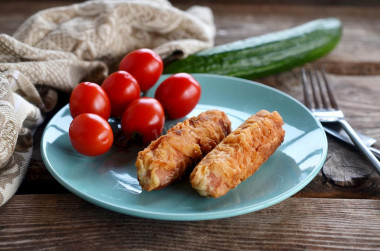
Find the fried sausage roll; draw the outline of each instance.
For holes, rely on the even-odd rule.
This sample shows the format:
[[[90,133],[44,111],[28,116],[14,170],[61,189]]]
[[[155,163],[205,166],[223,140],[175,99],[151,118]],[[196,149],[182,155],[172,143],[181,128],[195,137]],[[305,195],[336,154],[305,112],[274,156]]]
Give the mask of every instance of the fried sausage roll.
[[[283,121],[278,112],[269,113],[268,111],[262,110],[257,113],[246,120],[243,124],[230,134],[216,147],[199,162],[190,175],[190,181],[194,189],[196,189],[200,195],[213,197],[217,198],[227,193],[229,190],[234,188],[254,173],[275,151],[284,140],[285,132],[282,127]]]
[[[211,110],[202,113],[197,116],[186,120],[176,125],[168,130],[167,134],[160,137],[154,141],[145,149],[139,153],[136,162],[138,180],[143,190],[149,191],[162,188],[181,178],[185,172],[187,168],[192,167],[204,156],[209,152],[231,132],[231,123],[227,116],[224,112],[216,110]]]

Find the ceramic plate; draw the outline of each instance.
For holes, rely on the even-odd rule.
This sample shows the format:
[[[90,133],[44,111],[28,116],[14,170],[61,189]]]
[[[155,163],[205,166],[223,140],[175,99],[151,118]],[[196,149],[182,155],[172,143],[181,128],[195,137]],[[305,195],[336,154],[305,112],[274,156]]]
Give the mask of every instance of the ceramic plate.
[[[247,118],[261,109],[272,111],[277,110],[282,116],[285,123],[284,127],[286,134],[284,142],[262,167],[252,176],[224,196],[217,199],[201,197],[192,189],[188,178],[161,190],[149,192],[142,191],[136,178],[136,169],[134,165],[137,153],[141,148],[136,147],[122,148],[114,146],[106,154],[96,157],[86,157],[79,154],[72,148],[68,134],[69,125],[72,120],[68,105],[62,108],[51,120],[46,127],[42,139],[41,149],[44,162],[49,171],[62,185],[75,194],[84,199],[101,207],[121,213],[141,217],[168,220],[203,220],[230,217],[256,211],[273,205],[291,196],[303,188],[316,176],[325,160],[327,151],[327,141],[326,136],[320,124],[303,105],[293,98],[273,88],[251,81],[223,76],[203,74],[193,74],[202,86],[202,95],[199,104],[187,117],[193,116],[210,109],[219,109],[227,113],[232,123],[232,129],[236,128]],[[165,128],[168,128],[181,120],[166,122]],[[149,91],[148,96],[154,96],[154,89]],[[159,82],[168,77],[163,75]]]

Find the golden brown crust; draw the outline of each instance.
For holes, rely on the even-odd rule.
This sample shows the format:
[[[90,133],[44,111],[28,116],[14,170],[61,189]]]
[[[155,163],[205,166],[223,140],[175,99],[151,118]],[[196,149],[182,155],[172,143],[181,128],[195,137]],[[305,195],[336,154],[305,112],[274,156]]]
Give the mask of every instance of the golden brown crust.
[[[188,167],[194,166],[200,159],[210,151],[231,132],[231,123],[227,116],[224,112],[216,110],[211,110],[202,113],[197,116],[186,120],[169,129],[167,133],[151,143],[149,146],[139,153],[136,162],[138,180],[143,190],[150,191],[162,188],[181,178]]]
[[[262,110],[249,118],[238,128],[230,134],[216,147],[199,162],[190,175],[190,180],[193,187],[203,196],[219,197],[227,193],[229,190],[234,188],[244,180],[251,176],[275,151],[284,140],[285,132],[282,127],[283,121],[278,112],[269,113],[268,111]]]

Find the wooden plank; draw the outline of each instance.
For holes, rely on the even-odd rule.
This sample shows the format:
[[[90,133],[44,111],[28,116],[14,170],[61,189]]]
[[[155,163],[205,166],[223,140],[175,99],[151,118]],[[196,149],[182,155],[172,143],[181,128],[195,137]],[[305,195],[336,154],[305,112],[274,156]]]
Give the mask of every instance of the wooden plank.
[[[100,248],[162,250],[172,250],[194,249],[201,250],[218,249],[222,250],[253,249],[310,249],[375,250],[380,248],[380,200],[291,198],[269,208],[256,212],[236,217],[217,220],[189,222],[182,222],[162,221],[138,218],[112,212],[92,205],[72,195],[16,195],[0,211],[0,248],[29,250],[30,249],[41,249],[60,248],[68,250],[73,249],[95,249]]]
[[[317,178],[301,193],[305,196],[320,197],[341,196],[346,197],[380,198],[380,177],[373,169],[366,159],[354,148],[348,146],[329,136],[328,141],[328,153],[327,160],[323,168],[323,174]],[[380,120],[380,99],[378,99],[380,92],[380,76],[344,76],[332,74],[328,74],[327,76],[335,95],[339,106],[354,129],[366,134],[374,138],[378,141],[374,146],[380,150],[380,130],[379,126]],[[270,77],[260,80],[268,85],[272,86],[290,95],[303,102],[303,99],[300,67],[292,71]],[[342,189],[338,186],[351,187],[348,189]]]
[[[380,8],[367,5],[363,6],[349,5],[334,5],[332,4],[327,7],[323,4],[289,4],[286,2],[275,2],[271,4],[244,1],[240,2],[208,2],[204,4],[208,6],[213,10],[217,30],[215,44],[222,44],[249,37],[268,33],[296,26],[314,19],[329,17],[337,17],[342,21],[343,27],[343,36],[338,46],[327,56],[320,60],[329,71],[339,74],[380,74],[380,52],[377,48],[380,43]],[[176,6],[186,10],[192,3],[185,4],[178,2]]]
[[[228,42],[254,35],[258,35],[273,31],[290,27],[317,17],[321,11],[326,9],[324,5],[309,5],[299,4],[287,5],[274,1],[270,4],[243,1],[232,3],[217,1],[215,2],[204,2],[204,4],[210,6],[214,13],[217,29],[216,44]],[[380,68],[378,50],[373,48],[380,40],[380,33],[377,25],[380,17],[380,9],[367,6],[352,6],[348,2],[347,6],[335,5],[323,12],[326,16],[332,14],[342,19],[345,26],[344,35],[340,45],[331,55],[317,62],[327,67],[328,72],[343,74],[358,74],[362,75],[379,74]],[[335,86],[344,84],[344,88],[339,88],[338,95],[339,103],[354,127],[380,140],[380,131],[378,127],[378,103],[379,87],[375,84],[379,82],[378,77],[361,76],[357,77],[338,77],[332,81]],[[308,187],[298,195],[309,196],[329,197],[333,194],[345,197],[354,197],[363,196],[367,198],[380,197],[377,175],[368,180],[353,178],[356,189],[343,190],[338,187],[327,185],[323,175],[319,175]],[[18,193],[42,193],[48,186],[51,193],[66,192],[51,176],[43,165],[39,148],[39,139],[44,131],[42,126],[35,134],[34,151],[26,179]],[[28,3],[24,1],[5,1],[2,5],[3,15],[0,15],[0,31],[11,33],[30,15],[41,9],[69,4],[80,1],[62,1],[38,1],[28,8],[20,8]],[[330,139],[329,144],[329,159],[333,169],[337,166],[343,171],[339,172],[344,175],[346,169],[355,169],[364,167],[367,174],[370,167],[353,150],[344,148],[339,144]],[[293,71],[261,80],[301,100],[301,86],[299,82],[298,74]],[[193,5],[193,1],[174,1],[174,5],[180,8],[185,9]],[[66,96],[62,98],[60,94],[61,105],[68,101]],[[337,179],[330,179],[333,183],[338,184]],[[353,98],[357,102],[352,102]]]
[[[337,94],[340,105],[355,128],[380,140],[380,131],[377,125],[380,117],[378,111],[380,89],[377,84],[380,80],[378,76],[369,77],[364,74],[380,74],[380,58],[377,54],[379,50],[372,50],[369,44],[379,41],[380,33],[376,24],[380,17],[380,9],[366,6],[335,5],[327,10],[326,14],[333,14],[341,17],[345,24],[345,34],[342,40],[343,47],[338,47],[335,52],[325,59],[317,62],[325,66],[329,72],[344,74],[359,74],[364,76],[334,77],[332,82],[335,86],[344,85],[344,89],[340,87]],[[293,26],[318,16],[325,5],[287,5],[279,3],[263,4],[244,1],[240,2],[228,3],[221,1],[210,2],[206,1],[202,4],[210,6],[214,13],[217,27],[216,44],[220,44]],[[298,194],[298,196],[326,197],[337,196],[345,198],[380,198],[379,185],[379,178],[373,175],[368,179],[349,179],[354,181],[353,188],[346,189],[335,186],[334,183],[339,185],[338,179],[329,179],[333,182],[329,184],[321,173],[311,184]],[[40,139],[44,128],[42,125],[37,131],[34,137],[34,150],[27,176],[18,193],[63,193],[67,191],[54,180],[43,164],[40,151]],[[45,8],[70,4],[77,1],[60,0],[62,1],[37,1],[29,8],[22,8],[28,1],[7,1],[2,4],[3,15],[0,15],[0,32],[13,32],[22,21],[35,12]],[[340,174],[344,175],[346,169],[364,168],[366,175],[360,177],[367,178],[368,171],[371,167],[355,152],[330,139],[329,144],[329,160],[334,160],[330,166],[333,170],[337,165],[341,170]],[[293,71],[259,80],[285,92],[302,101],[302,92],[298,69]],[[349,43],[360,42],[360,48],[366,48],[366,53],[353,60],[347,59],[345,55],[352,55]],[[69,100],[62,92],[58,106],[46,119],[45,124],[54,113]],[[174,1],[173,4],[184,10],[195,3],[190,1]],[[376,62],[366,62],[369,56]],[[351,101],[355,99],[355,104]],[[366,13],[365,17],[362,13]]]
[[[376,24],[380,23],[380,8],[373,7],[373,1],[359,1],[363,4],[351,1],[344,1],[340,4],[331,4],[326,8],[326,2],[317,4],[313,1],[308,1],[306,5],[301,1],[292,1],[288,2],[274,1],[267,2],[263,1],[197,1],[172,1],[173,5],[181,9],[186,9],[195,4],[209,6],[214,14],[217,30],[215,44],[222,44],[249,37],[289,28],[314,19],[333,16],[341,19],[344,27],[342,40],[336,49],[321,61],[336,72],[354,74],[369,71],[373,74],[380,74],[380,52],[377,48],[380,41],[380,27]],[[10,34],[29,16],[42,9],[82,2],[73,0],[37,1],[30,5],[28,1],[22,0],[20,1],[8,1],[2,2],[0,21],[0,31]],[[336,63],[344,63],[338,67]]]
[[[18,27],[21,23],[25,21],[28,17],[41,10],[54,7],[63,6],[75,3],[82,2],[80,1],[69,0],[39,1],[33,1],[33,2],[25,0],[1,0],[0,17],[0,33],[5,33],[11,35]]]

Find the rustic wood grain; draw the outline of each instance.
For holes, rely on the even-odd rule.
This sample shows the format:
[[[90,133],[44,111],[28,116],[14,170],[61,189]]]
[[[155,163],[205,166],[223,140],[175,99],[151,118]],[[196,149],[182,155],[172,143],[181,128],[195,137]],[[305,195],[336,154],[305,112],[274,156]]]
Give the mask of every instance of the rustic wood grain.
[[[44,124],[34,134],[34,151],[26,177],[16,196],[0,209],[0,250],[42,250],[47,249],[80,250],[84,249],[141,250],[253,250],[298,250],[302,249],[333,250],[380,250],[380,178],[357,152],[330,137],[328,138],[329,148],[326,164],[312,182],[293,197],[264,210],[232,218],[208,221],[188,222],[161,221],[137,218],[108,211],[86,202],[71,194],[54,180],[43,164],[40,151],[40,141],[44,126],[59,108],[68,102],[68,94],[60,93],[57,108],[48,115]],[[216,45],[295,26],[316,18],[332,16],[340,18],[344,26],[342,41],[333,52],[312,64],[324,67],[328,72],[340,106],[354,128],[375,138],[379,141],[376,147],[380,148],[380,50],[380,2],[369,0],[362,1],[344,0],[340,1],[292,0],[285,1],[271,0],[212,1],[174,0],[172,4],[184,10],[195,4],[208,6],[213,10],[216,26]],[[81,2],[73,0],[0,0],[0,33],[12,34],[25,19],[39,10]],[[285,92],[302,102],[302,90],[298,68],[285,73],[257,80]]]
[[[332,74],[334,88],[340,89],[337,94],[340,105],[353,127],[375,138],[380,141],[380,130],[379,123],[380,107],[379,100],[380,52],[377,48],[380,43],[380,27],[376,24],[380,23],[380,8],[374,8],[371,1],[364,1],[360,4],[350,1],[343,1],[339,4],[330,4],[326,2],[304,1],[290,1],[290,4],[279,1],[243,1],[239,2],[221,1],[201,1],[196,4],[209,6],[213,10],[216,26],[216,44],[221,44],[248,37],[288,28],[319,17],[335,16],[342,20],[344,27],[343,37],[338,47],[329,55],[319,60],[315,64],[322,66]],[[329,197],[333,194],[347,198],[356,197],[361,195],[367,198],[380,197],[380,192],[376,192],[378,187],[379,178],[371,173],[370,166],[357,154],[351,154],[353,151],[338,143],[330,143],[334,139],[329,139],[329,152],[328,161],[324,168],[325,172],[319,176],[321,180],[316,179],[297,195],[304,196],[312,196]],[[37,131],[34,137],[34,150],[27,176],[18,193],[63,193],[68,192],[54,180],[43,165],[40,152],[40,140],[43,130],[43,125]],[[46,8],[71,4],[82,1],[63,0],[47,1],[41,0],[31,3],[25,0],[17,1],[3,1],[0,10],[0,31],[10,34],[29,16],[38,11]],[[299,79],[299,68],[295,70],[263,79],[259,81],[275,87],[302,101],[302,94]],[[172,1],[173,5],[185,10],[195,3],[192,1]],[[342,180],[346,174],[345,169],[352,170],[363,170],[365,175],[361,178],[351,175]],[[335,185],[346,186],[357,186],[354,195],[352,190],[342,190]],[[68,101],[67,96],[61,94],[58,109]],[[326,190],[326,183],[336,184]],[[46,123],[57,109],[47,116]],[[370,182],[363,182],[369,174]]]
[[[322,169],[325,178],[330,182],[339,186],[348,187],[355,187],[360,185],[370,179],[378,180],[379,176],[378,174],[373,172],[372,166],[368,164],[368,162],[365,158],[361,156],[355,148],[342,147],[342,144],[333,142],[330,142],[329,147],[335,149],[333,153],[328,154],[326,161]],[[379,185],[372,188],[376,193],[380,187],[380,182],[375,182],[371,185]],[[348,156],[355,156],[353,157],[346,157]],[[374,175],[371,177],[372,172]]]
[[[238,2],[222,3],[216,2],[206,4],[213,10],[217,27],[217,35],[216,44],[222,44],[245,38],[292,27],[317,18],[336,17],[342,21],[343,27],[343,36],[337,48],[329,55],[321,60],[327,66],[334,67],[335,71],[347,74],[355,74],[359,71],[357,67],[367,70],[370,64],[372,74],[379,74],[379,62],[380,51],[377,49],[380,42],[380,27],[377,25],[380,21],[380,8],[372,6],[361,6],[361,7],[350,5],[329,5],[327,8],[325,4],[315,5],[288,5],[287,3],[261,4],[255,4],[251,2],[237,3]],[[341,70],[338,70],[340,61],[346,63]],[[185,8],[190,5],[182,6],[179,2],[177,5]]]
[[[345,76],[328,73],[327,76],[335,95],[340,108],[353,128],[374,138],[378,141],[375,145],[379,149],[380,135],[380,99],[378,98],[380,94],[380,76]],[[380,177],[368,162],[357,150],[337,141],[333,137],[328,137],[329,142],[327,159],[323,169],[323,175],[322,177],[333,184],[344,187],[354,187],[366,197],[380,197]],[[272,86],[289,94],[303,103],[301,76],[300,67],[291,71],[260,80],[268,85]],[[322,197],[330,195],[316,191],[324,189],[316,189],[315,193]],[[347,196],[352,196],[352,190],[347,190]],[[316,178],[312,183],[320,184]],[[311,183],[308,187],[314,187]],[[329,193],[336,194],[330,190]],[[318,66],[318,63],[313,64]]]
[[[196,4],[209,6],[213,10],[216,27],[216,39],[215,44],[222,44],[245,38],[292,27],[314,19],[333,16],[341,19],[344,28],[342,40],[336,49],[329,55],[321,60],[327,67],[332,68],[335,73],[350,74],[380,74],[380,52],[377,47],[380,42],[380,27],[376,24],[380,23],[380,13],[379,2],[373,1],[340,1],[341,4],[316,1],[292,1],[288,2],[276,1],[197,1]],[[47,8],[82,2],[73,0],[35,1],[31,4],[26,0],[3,0],[0,12],[0,31],[10,34],[29,16],[38,11]],[[194,1],[178,1],[171,1],[173,5],[181,9],[186,9],[194,5]],[[340,67],[339,63],[344,63]]]
[[[375,250],[380,248],[380,236],[377,232],[380,228],[380,200],[372,200],[317,199],[309,198],[291,198],[279,204],[260,211],[236,217],[217,220],[190,222],[184,222],[162,221],[138,218],[111,212],[90,204],[72,195],[17,195],[8,202],[0,211],[0,248],[26,250],[38,247],[38,249],[53,249],[57,248],[67,250],[96,249],[101,248],[137,250],[199,250],[284,249],[288,250],[305,249]]]

